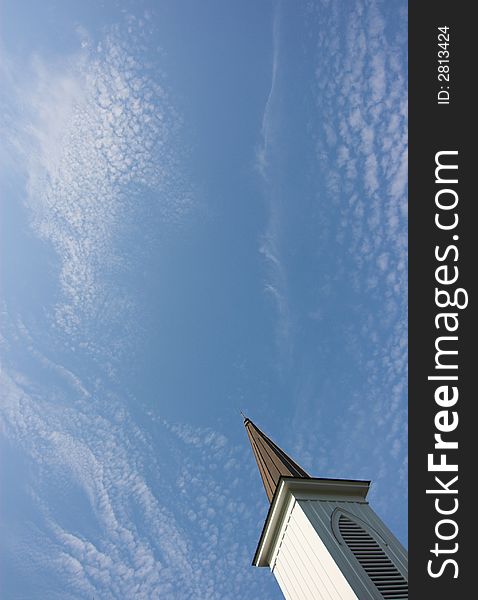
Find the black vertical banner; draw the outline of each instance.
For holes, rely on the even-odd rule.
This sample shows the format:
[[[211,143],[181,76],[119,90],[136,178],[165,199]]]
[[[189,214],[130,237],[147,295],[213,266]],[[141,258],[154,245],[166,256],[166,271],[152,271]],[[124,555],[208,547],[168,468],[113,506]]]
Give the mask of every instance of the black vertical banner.
[[[409,524],[410,598],[459,599],[473,596],[476,567],[471,566],[476,557],[470,543],[475,527],[472,482],[477,468],[472,465],[477,454],[478,431],[474,432],[476,395],[472,389],[475,330],[472,326],[473,312],[476,319],[474,283],[478,270],[472,266],[478,255],[475,242],[478,238],[474,217],[478,197],[471,184],[478,174],[478,167],[473,166],[477,153],[472,144],[476,129],[474,92],[476,25],[471,15],[472,3],[435,1],[409,3],[409,351],[409,457],[410,461]]]

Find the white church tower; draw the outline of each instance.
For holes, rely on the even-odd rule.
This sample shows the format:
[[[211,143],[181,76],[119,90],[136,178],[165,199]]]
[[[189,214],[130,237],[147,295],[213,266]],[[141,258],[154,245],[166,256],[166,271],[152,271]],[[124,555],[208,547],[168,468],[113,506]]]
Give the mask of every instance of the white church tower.
[[[247,418],[243,419],[270,504],[268,513],[253,561],[253,566],[270,568],[287,600],[359,600],[408,599],[407,552],[366,501],[370,481],[312,478]]]

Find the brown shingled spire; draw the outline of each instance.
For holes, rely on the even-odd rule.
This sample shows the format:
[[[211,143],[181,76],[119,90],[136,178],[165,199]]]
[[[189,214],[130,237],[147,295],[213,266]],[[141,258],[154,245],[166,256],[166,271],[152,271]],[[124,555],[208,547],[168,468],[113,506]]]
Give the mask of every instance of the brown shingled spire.
[[[310,476],[268,437],[249,419],[243,415],[244,419],[244,423],[256,460],[269,501],[272,501],[275,492],[281,476],[305,478],[310,478]]]

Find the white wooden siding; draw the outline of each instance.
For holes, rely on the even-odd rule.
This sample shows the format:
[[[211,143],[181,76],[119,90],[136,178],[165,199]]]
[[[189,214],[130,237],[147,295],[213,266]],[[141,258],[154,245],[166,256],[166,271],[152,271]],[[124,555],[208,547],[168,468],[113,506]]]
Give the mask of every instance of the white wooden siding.
[[[271,563],[271,568],[287,600],[359,600],[311,523],[300,504],[294,500],[287,512],[276,543]]]
[[[365,501],[349,501],[330,497],[317,499],[308,494],[295,496],[291,493],[270,557],[270,566],[281,588],[286,600],[359,600],[376,600],[382,596],[353,555],[343,546],[339,544],[333,533],[331,523],[332,515],[336,509],[341,509],[356,516],[374,529],[387,544],[387,554],[407,580],[407,552]]]

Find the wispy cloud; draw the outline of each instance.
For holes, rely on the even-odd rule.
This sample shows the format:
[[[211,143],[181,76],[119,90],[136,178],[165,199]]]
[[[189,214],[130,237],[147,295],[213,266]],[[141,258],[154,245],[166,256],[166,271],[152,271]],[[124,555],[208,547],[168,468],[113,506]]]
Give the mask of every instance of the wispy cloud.
[[[273,294],[277,311],[278,345],[291,353],[297,382],[290,396],[297,406],[292,444],[311,470],[332,475],[369,477],[373,474],[379,491],[382,482],[390,481],[392,469],[398,471],[397,499],[406,487],[407,286],[407,136],[406,13],[398,5],[386,10],[379,2],[356,0],[346,3],[323,1],[307,3],[301,15],[306,26],[301,44],[301,78],[307,77],[310,88],[300,110],[286,104],[287,89],[280,86],[282,79],[291,85],[292,65],[280,60],[280,45],[285,42],[278,26],[274,37],[273,86],[265,107],[258,169],[262,176],[269,217],[260,249],[268,263],[266,289]],[[290,131],[281,133],[287,108],[295,115],[297,126],[302,128],[303,152],[293,160],[283,151]],[[308,183],[302,190],[282,190],[282,169],[291,174],[293,168]],[[304,241],[292,238],[291,217],[301,224]],[[380,507],[393,513],[391,505],[377,492]],[[314,344],[305,332],[311,328],[322,339]],[[295,289],[291,281],[308,281],[309,288]],[[294,209],[294,193],[304,194],[299,208]],[[308,424],[312,418],[316,426],[304,433],[304,419]],[[304,264],[290,259],[294,254],[307,257]],[[313,352],[309,356],[299,350],[302,344]],[[351,395],[338,399],[338,389]],[[339,403],[334,409],[327,405],[332,400]],[[309,268],[308,278],[298,271]],[[344,371],[345,363],[353,372]]]
[[[123,352],[142,323],[135,316],[135,296],[124,283],[124,274],[141,252],[131,244],[129,228],[141,227],[141,241],[146,244],[159,224],[170,226],[182,221],[192,206],[191,187],[181,169],[180,119],[162,82],[163,74],[153,52],[151,65],[144,59],[152,49],[143,23],[127,16],[124,25],[109,29],[100,42],[93,42],[85,31],[78,30],[81,48],[76,54],[54,61],[35,56],[21,76],[14,61],[2,61],[12,98],[7,104],[11,118],[2,123],[2,131],[23,168],[27,210],[34,232],[52,247],[58,260],[58,291],[55,309],[40,323],[25,323],[12,307],[3,306],[0,426],[1,436],[30,469],[17,472],[21,484],[12,491],[31,508],[32,525],[2,538],[2,553],[20,563],[19,574],[26,582],[34,569],[38,595],[50,598],[200,598],[205,600],[236,598],[238,587],[244,597],[267,596],[267,587],[251,569],[250,531],[259,531],[258,516],[238,498],[245,479],[242,467],[243,448],[235,448],[226,437],[212,430],[167,423],[156,414],[144,414],[136,400],[117,393],[118,381],[108,368],[113,356]],[[65,360],[57,355],[58,346],[68,355]],[[21,97],[22,110],[14,108]],[[86,370],[82,361],[95,367]]]
[[[271,80],[269,92],[265,103],[262,121],[261,132],[261,140],[256,152],[256,161],[255,165],[262,178],[267,182],[271,147],[274,142],[274,139],[278,125],[275,102],[277,101],[276,95],[277,89],[277,80],[279,63],[280,43],[281,11],[281,2],[277,3],[273,14],[272,27],[272,50],[271,73]]]
[[[192,205],[190,188],[178,164],[179,153],[178,140],[181,119],[172,106],[168,93],[161,82],[161,68],[156,59],[150,64],[145,60],[148,38],[145,26],[129,16],[122,26],[112,27],[98,43],[92,41],[83,29],[77,30],[81,48],[76,54],[48,61],[38,55],[34,56],[22,76],[17,75],[20,69],[11,62],[3,68],[9,75],[9,90],[12,105],[21,101],[22,110],[1,126],[24,168],[27,192],[27,203],[34,230],[54,248],[59,260],[59,278],[60,292],[55,310],[56,325],[69,335],[85,338],[85,324],[93,322],[95,327],[103,320],[106,305],[111,315],[123,315],[134,310],[134,300],[128,290],[115,288],[119,273],[127,271],[132,254],[139,251],[133,247],[124,252],[129,230],[141,222],[144,230],[154,214],[158,223],[173,223],[181,220]],[[143,240],[147,243],[149,233],[145,229]]]
[[[209,428],[204,429],[166,422],[156,412],[137,416],[143,424],[138,423],[124,399],[113,393],[106,381],[95,384],[80,380],[77,375],[38,352],[28,331],[20,324],[6,331],[2,350],[14,353],[17,343],[32,348],[27,353],[42,376],[39,381],[53,377],[48,385],[33,381],[12,368],[7,359],[2,366],[0,378],[4,397],[0,412],[1,435],[17,448],[34,473],[29,479],[28,495],[34,507],[34,523],[40,535],[33,536],[31,530],[3,540],[3,553],[20,552],[16,560],[40,570],[49,587],[49,597],[94,595],[103,598],[236,598],[239,583],[244,597],[252,597],[256,593],[267,599],[266,582],[249,567],[254,548],[250,546],[251,532],[259,532],[266,501],[259,511],[241,499],[240,491],[248,480],[258,487],[257,473],[245,469],[245,447],[236,448],[224,435]]]
[[[290,356],[289,344],[291,340],[292,319],[288,302],[287,285],[287,277],[282,258],[282,241],[283,233],[282,229],[283,211],[281,189],[276,177],[276,167],[274,163],[281,151],[278,137],[280,133],[282,116],[281,111],[281,92],[279,78],[282,5],[279,1],[275,7],[272,20],[270,88],[265,102],[260,133],[260,141],[256,150],[255,167],[260,176],[264,196],[268,213],[268,221],[260,242],[259,251],[265,261],[266,271],[264,291],[270,298],[277,313],[277,321],[276,336],[277,348],[283,362],[287,363]]]
[[[316,75],[313,94],[317,110],[324,120],[315,137],[317,164],[322,176],[328,180],[327,201],[335,203],[341,215],[340,224],[335,233],[337,243],[347,252],[354,271],[352,282],[357,298],[363,299],[354,324],[348,325],[346,351],[362,374],[363,384],[349,400],[346,414],[342,416],[340,438],[343,442],[343,453],[334,460],[334,469],[340,463],[347,472],[365,475],[362,447],[370,447],[371,459],[365,470],[373,468],[379,481],[391,478],[391,469],[398,469],[401,489],[406,486],[406,462],[407,304],[407,143],[406,15],[399,11],[395,28],[387,26],[380,3],[357,1],[346,5],[323,3],[309,4],[307,15],[312,27],[322,32],[316,46]]]

